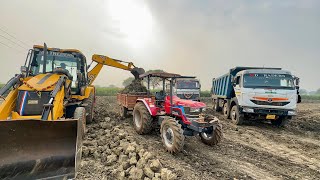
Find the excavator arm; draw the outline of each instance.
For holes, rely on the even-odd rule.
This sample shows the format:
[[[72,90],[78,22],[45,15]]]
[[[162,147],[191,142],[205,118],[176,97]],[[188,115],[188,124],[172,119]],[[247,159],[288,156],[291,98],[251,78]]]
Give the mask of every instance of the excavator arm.
[[[92,62],[96,62],[97,63],[93,69],[88,72],[89,85],[91,85],[98,75],[104,65],[105,65],[121,69],[129,71],[133,74],[136,79],[138,79],[140,74],[146,73],[145,72],[143,68],[141,68],[135,67],[133,63],[119,60],[111,58],[107,56],[100,55],[94,54],[92,57]],[[89,65],[88,69],[90,67]]]

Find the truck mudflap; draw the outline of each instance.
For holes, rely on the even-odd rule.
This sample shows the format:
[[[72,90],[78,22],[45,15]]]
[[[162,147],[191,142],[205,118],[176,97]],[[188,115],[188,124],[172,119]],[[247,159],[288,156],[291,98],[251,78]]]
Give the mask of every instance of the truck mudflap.
[[[82,149],[82,125],[78,119],[68,119],[64,120],[48,121],[30,119],[28,120],[6,120],[0,121],[0,179],[68,179],[75,178],[77,170],[80,164]]]

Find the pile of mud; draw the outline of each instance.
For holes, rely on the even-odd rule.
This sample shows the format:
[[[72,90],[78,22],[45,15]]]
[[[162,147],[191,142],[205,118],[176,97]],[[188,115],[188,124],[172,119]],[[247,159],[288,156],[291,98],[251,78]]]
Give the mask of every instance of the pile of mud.
[[[83,143],[81,167],[76,179],[128,179],[163,180],[170,180],[177,179],[177,175],[169,169],[164,167],[160,160],[153,154],[136,141],[132,134],[127,131],[131,125],[126,122],[118,123],[121,122],[118,113],[104,110],[108,104],[104,104],[103,106],[97,108],[95,122],[87,126],[87,131]]]
[[[143,92],[147,92],[147,89],[143,84],[141,79],[136,79],[132,81],[131,84],[130,84],[124,88],[121,92],[122,93],[132,93]]]

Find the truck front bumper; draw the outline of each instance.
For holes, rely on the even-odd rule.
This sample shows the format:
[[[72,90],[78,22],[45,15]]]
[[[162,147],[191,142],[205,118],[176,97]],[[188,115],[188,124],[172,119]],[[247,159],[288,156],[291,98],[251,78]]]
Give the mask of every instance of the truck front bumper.
[[[241,113],[254,114],[266,115],[270,114],[280,116],[294,116],[296,115],[296,111],[295,110],[283,109],[277,109],[265,108],[261,108],[245,107],[241,107],[240,110]]]

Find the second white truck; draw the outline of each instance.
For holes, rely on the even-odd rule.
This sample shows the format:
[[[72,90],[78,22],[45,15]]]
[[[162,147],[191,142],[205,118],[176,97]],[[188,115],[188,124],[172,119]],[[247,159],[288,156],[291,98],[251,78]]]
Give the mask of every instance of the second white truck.
[[[212,91],[212,97],[214,105],[214,109],[217,111],[222,111],[225,116],[231,119],[234,124],[241,125],[245,120],[260,119],[270,120],[272,124],[279,126],[284,126],[288,120],[291,120],[296,114],[297,103],[301,103],[301,98],[299,94],[299,78],[292,75],[291,72],[277,68],[242,67],[235,67],[226,74],[217,78],[213,78]]]

